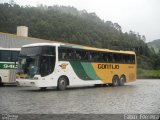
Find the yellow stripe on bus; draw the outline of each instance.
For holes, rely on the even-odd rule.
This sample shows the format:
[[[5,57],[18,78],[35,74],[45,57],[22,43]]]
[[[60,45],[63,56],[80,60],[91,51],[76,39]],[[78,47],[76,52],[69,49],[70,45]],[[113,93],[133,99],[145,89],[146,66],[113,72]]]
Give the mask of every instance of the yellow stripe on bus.
[[[136,65],[132,64],[134,65],[130,64],[122,64],[106,63],[92,63],[92,65],[98,77],[105,83],[112,83],[112,79],[114,75],[118,75],[120,79],[121,75],[123,75],[123,73],[126,77],[127,81],[134,81],[136,78],[136,76],[134,75],[136,71]]]

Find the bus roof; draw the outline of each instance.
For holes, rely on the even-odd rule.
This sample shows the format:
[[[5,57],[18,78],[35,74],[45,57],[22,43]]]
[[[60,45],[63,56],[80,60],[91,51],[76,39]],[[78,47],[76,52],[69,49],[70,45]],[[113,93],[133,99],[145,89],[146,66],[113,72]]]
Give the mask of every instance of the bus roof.
[[[22,49],[20,48],[6,48],[0,47],[0,50],[7,50],[16,51],[20,51]]]
[[[57,42],[58,43],[36,43],[24,45],[21,47],[28,47],[41,46],[59,46],[61,45]]]
[[[56,42],[54,43],[35,43],[22,46],[22,47],[26,47],[41,46],[59,46],[69,48],[81,49],[88,50],[98,51],[105,52],[122,53],[125,54],[135,54],[135,52],[133,51],[129,51],[119,50],[115,50],[105,49],[92,47],[80,45],[75,44],[65,43]]]

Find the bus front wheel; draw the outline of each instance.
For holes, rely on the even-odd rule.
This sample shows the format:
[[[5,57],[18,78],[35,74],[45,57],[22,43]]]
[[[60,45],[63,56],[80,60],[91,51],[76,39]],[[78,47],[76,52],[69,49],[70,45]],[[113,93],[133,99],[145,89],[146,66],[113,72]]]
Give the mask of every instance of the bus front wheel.
[[[115,75],[112,80],[112,86],[115,87],[119,85],[119,77],[116,75]]]
[[[64,77],[60,77],[57,84],[57,89],[61,91],[66,89],[67,85],[67,79]]]

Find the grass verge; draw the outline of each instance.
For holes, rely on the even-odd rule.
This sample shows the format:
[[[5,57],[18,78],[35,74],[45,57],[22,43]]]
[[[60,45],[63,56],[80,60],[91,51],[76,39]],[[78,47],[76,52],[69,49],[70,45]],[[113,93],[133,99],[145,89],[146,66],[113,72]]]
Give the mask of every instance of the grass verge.
[[[150,70],[138,69],[137,72],[137,78],[140,79],[160,79],[160,70]]]

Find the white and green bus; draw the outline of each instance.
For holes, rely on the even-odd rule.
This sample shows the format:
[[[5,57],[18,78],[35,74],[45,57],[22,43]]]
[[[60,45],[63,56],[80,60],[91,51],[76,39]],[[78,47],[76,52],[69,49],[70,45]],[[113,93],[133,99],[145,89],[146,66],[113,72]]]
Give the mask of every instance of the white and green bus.
[[[48,87],[52,87],[56,86],[60,90],[65,90],[67,86],[80,85],[90,85],[109,84],[115,86],[121,86],[127,82],[131,82],[136,80],[136,57],[135,52],[131,51],[119,51],[89,47],[71,44],[57,43],[34,43],[36,44],[24,45],[21,49],[18,67],[18,72],[16,75],[16,80],[18,85],[23,86],[34,86],[42,89],[46,89]]]
[[[0,86],[1,86],[5,83],[15,83],[16,81],[16,72],[18,57],[20,52],[20,48],[0,48]]]

